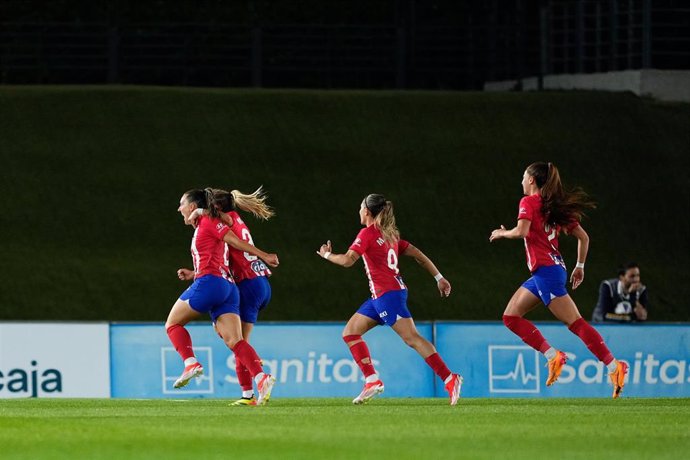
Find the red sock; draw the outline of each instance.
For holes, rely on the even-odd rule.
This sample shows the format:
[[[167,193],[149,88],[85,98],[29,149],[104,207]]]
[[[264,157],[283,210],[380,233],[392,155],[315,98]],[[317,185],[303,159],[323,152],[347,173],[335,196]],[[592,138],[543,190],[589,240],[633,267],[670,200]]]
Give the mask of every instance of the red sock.
[[[451,374],[451,372],[446,365],[438,353],[436,352],[426,358],[425,361],[440,378],[444,382]]]
[[[248,370],[252,377],[253,377],[262,372],[263,372],[260,359],[253,347],[247,342],[244,339],[235,344],[232,350],[235,355],[236,361],[239,360]]]
[[[593,327],[582,318],[581,317],[569,326],[569,330],[579,337],[593,354],[601,361],[608,365],[614,360],[613,356],[600,335]]]
[[[191,337],[186,329],[182,326],[178,324],[175,324],[167,328],[167,333],[171,342],[183,360],[195,357],[193,350]]]
[[[349,347],[351,353],[353,357],[366,378],[376,373],[376,372],[371,359],[369,350],[366,344],[363,340],[353,345],[349,344],[362,339],[360,335],[350,335],[348,336],[344,336],[343,339]]]
[[[540,332],[533,323],[519,316],[515,316],[503,315],[503,322],[510,330],[521,338],[528,345],[542,353],[546,352],[550,347],[549,343],[544,338]]]
[[[235,358],[236,366],[236,371],[239,385],[243,391],[248,391],[253,390],[252,376],[249,371],[236,356]]]

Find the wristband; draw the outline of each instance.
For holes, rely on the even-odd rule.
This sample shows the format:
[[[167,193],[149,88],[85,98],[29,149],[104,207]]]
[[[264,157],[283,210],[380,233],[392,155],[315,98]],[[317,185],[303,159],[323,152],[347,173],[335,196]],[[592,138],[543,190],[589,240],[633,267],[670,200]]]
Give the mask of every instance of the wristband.
[[[329,251],[328,251],[324,253],[322,257],[327,260],[328,260],[332,253]]]
[[[440,273],[438,273],[438,274],[434,276],[434,278],[437,282],[441,280],[442,278],[443,280],[443,275]]]
[[[585,262],[578,262],[577,261],[575,269],[576,268],[584,269],[585,264],[583,263]]]

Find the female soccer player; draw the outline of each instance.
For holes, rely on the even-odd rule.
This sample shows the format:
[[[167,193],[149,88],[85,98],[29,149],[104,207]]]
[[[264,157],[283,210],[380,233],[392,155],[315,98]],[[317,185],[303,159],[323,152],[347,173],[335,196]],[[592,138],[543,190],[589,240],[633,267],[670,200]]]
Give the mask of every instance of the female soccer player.
[[[392,203],[379,194],[370,194],[362,202],[359,210],[360,222],[365,228],[361,230],[347,252],[343,254],[332,254],[331,242],[322,245],[317,253],[325,259],[337,265],[349,268],[362,256],[372,295],[349,320],[343,332],[343,339],[348,346],[353,357],[365,376],[365,384],[361,393],[353,401],[354,405],[365,403],[384,390],[384,385],[375,369],[367,346],[361,336],[375,326],[387,324],[411,347],[416,350],[425,361],[444,382],[450,397],[450,405],[456,405],[461,392],[462,378],[450,371],[432,344],[419,334],[407,306],[407,290],[398,268],[399,254],[412,257],[434,277],[441,296],[448,297],[452,287],[428,257],[407,241],[400,239],[394,216]]]
[[[228,244],[225,249],[225,262],[239,288],[240,304],[240,313],[242,336],[249,343],[249,338],[261,310],[267,306],[271,298],[271,288],[267,278],[272,274],[264,262],[257,256],[236,248]],[[223,212],[221,219],[238,238],[253,246],[253,240],[248,227],[238,213],[237,209],[252,213],[257,218],[267,220],[274,216],[274,212],[265,202],[267,197],[260,186],[254,193],[248,195],[235,190],[228,192],[224,190],[214,190],[213,205]],[[239,383],[242,390],[242,397],[231,405],[256,405],[251,374],[239,359],[235,359],[236,371]],[[205,212],[201,209],[197,209],[189,218],[194,226],[198,218]],[[181,279],[188,279],[193,274],[190,270],[182,269]]]
[[[505,238],[515,239],[524,238],[528,268],[532,275],[514,294],[508,303],[503,316],[503,323],[528,345],[544,354],[548,362],[549,374],[545,385],[550,386],[557,380],[566,361],[566,354],[551,347],[534,324],[523,318],[541,302],[576,335],[580,338],[591,352],[606,365],[614,387],[613,398],[617,398],[621,393],[629,365],[614,358],[599,333],[583,319],[565,287],[567,274],[564,262],[558,248],[558,236],[561,229],[578,239],[578,260],[570,278],[574,290],[580,285],[584,278],[584,265],[588,251],[589,237],[579,223],[585,208],[594,208],[593,204],[581,189],[566,191],[561,182],[558,170],[552,163],[536,162],[527,167],[522,179],[523,197],[519,204],[518,220],[515,228],[508,230],[503,226],[491,232],[489,241]]]
[[[225,243],[264,259],[270,266],[277,266],[279,262],[276,254],[269,254],[241,240],[220,219],[218,208],[209,204],[213,202],[213,190],[190,190],[182,196],[178,210],[182,215],[186,223],[190,224],[190,215],[198,208],[209,209],[209,215],[203,215],[199,218],[192,242],[191,249],[194,266],[194,282],[180,297],[173,306],[166,322],[166,330],[173,345],[184,361],[185,368],[182,374],[174,384],[175,389],[183,387],[193,378],[203,374],[203,367],[197,361],[193,351],[191,338],[184,326],[205,312],[209,313],[222,339],[249,371],[257,384],[259,395],[257,401],[258,405],[265,403],[268,399],[275,381],[274,377],[263,372],[260,359],[251,345],[243,340],[239,309],[239,298],[238,289],[229,277],[224,277],[225,265],[223,259]]]

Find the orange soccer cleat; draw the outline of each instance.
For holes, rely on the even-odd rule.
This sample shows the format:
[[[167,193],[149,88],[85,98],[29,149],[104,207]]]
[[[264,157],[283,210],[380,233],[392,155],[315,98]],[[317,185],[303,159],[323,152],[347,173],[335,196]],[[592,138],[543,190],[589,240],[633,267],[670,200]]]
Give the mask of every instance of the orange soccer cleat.
[[[629,365],[624,362],[618,361],[616,369],[613,373],[609,374],[612,383],[614,387],[613,394],[613,398],[615,399],[619,397],[625,384],[625,377],[628,372]]]
[[[548,368],[549,374],[546,383],[547,386],[550,386],[557,381],[562,371],[563,366],[566,362],[567,358],[566,354],[560,351],[556,351],[556,356],[548,361]]]

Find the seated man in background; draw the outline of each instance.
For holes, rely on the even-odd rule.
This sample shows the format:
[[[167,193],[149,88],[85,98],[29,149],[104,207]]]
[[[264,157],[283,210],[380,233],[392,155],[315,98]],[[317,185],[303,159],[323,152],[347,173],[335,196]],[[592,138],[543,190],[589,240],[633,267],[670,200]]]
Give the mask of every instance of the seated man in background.
[[[647,320],[648,299],[646,286],[640,282],[640,270],[637,263],[631,262],[619,268],[617,279],[604,280],[600,285],[599,298],[592,317],[593,322],[609,321],[614,322],[630,322]]]

